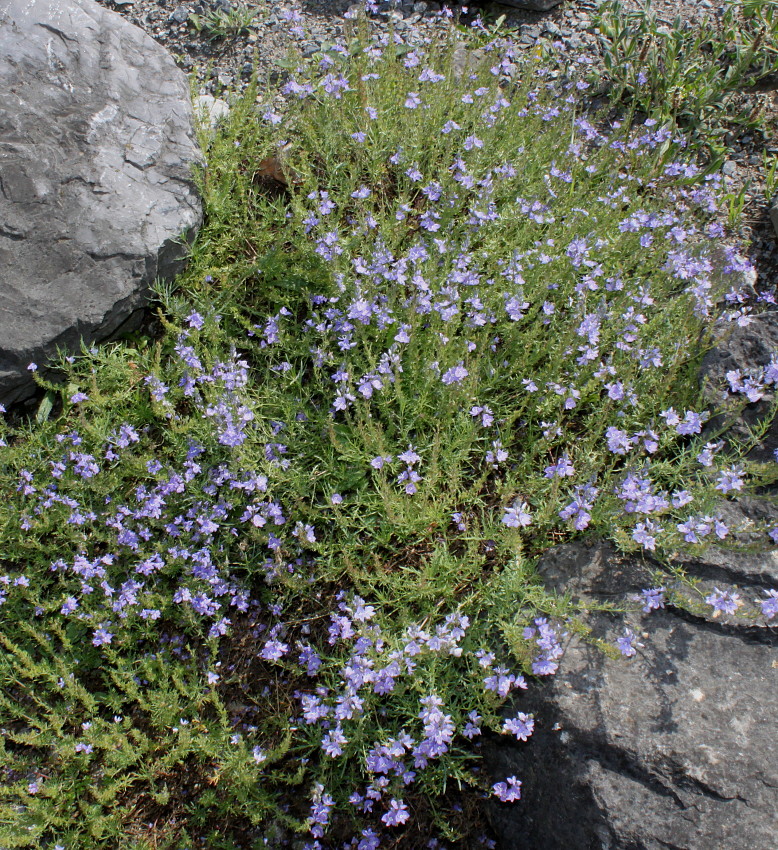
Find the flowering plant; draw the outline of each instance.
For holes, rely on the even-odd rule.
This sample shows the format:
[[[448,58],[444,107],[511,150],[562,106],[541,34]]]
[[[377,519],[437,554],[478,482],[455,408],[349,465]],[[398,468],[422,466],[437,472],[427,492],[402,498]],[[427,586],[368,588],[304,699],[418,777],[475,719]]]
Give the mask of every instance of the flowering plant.
[[[717,182],[683,158],[683,138],[653,119],[628,127],[586,111],[582,83],[555,79],[544,64],[524,64],[518,87],[519,49],[506,39],[485,44],[482,64],[463,80],[450,62],[454,45],[410,49],[386,39],[354,46],[337,45],[315,70],[302,65],[285,83],[286,111],[256,110],[256,90],[234,106],[230,125],[213,141],[206,193],[207,221],[179,291],[161,287],[162,336],[105,346],[68,365],[62,413],[31,431],[5,432],[1,475],[9,497],[1,526],[2,721],[7,731],[1,803],[16,846],[144,846],[137,824],[156,820],[155,846],[246,847],[303,833],[306,847],[377,848],[384,835],[415,848],[439,834],[476,846],[451,786],[518,802],[522,782],[513,775],[494,783],[477,770],[478,741],[486,731],[528,741],[536,720],[519,708],[526,675],[551,676],[558,667],[571,605],[542,591],[532,572],[533,559],[556,542],[587,532],[614,539],[623,549],[661,554],[729,534],[715,501],[749,485],[749,463],[709,434],[695,379],[695,357],[716,316],[743,322],[758,305],[737,283],[742,260],[729,250],[730,288],[714,292],[709,259],[692,244],[724,236],[715,220]],[[255,181],[255,169],[276,147],[295,176],[280,194]],[[774,364],[730,388],[731,398],[774,391]],[[664,605],[660,587],[645,593],[645,608]],[[501,705],[513,693],[519,706],[506,718]],[[635,653],[633,634],[618,644],[627,657]],[[736,605],[719,592],[722,611]]]

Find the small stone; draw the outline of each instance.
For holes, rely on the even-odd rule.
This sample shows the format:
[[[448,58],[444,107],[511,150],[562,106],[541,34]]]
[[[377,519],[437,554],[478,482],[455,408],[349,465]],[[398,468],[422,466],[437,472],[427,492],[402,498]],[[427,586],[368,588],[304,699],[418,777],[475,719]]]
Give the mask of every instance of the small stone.
[[[314,56],[320,49],[319,45],[315,43],[309,43],[304,45],[302,50],[302,54],[304,58],[310,58]]]
[[[428,10],[429,7],[427,2],[424,2],[424,0],[419,0],[421,1],[413,3],[413,12],[420,15],[424,15]]]
[[[181,24],[185,23],[188,19],[190,14],[189,8],[185,6],[178,6],[171,14],[169,18],[170,22]]]
[[[737,173],[737,166],[735,162],[731,160],[727,160],[724,164],[722,168],[722,173],[727,176],[735,176]]]
[[[207,122],[211,129],[215,129],[217,125],[229,115],[230,109],[228,105],[224,100],[216,98],[211,95],[206,94],[198,96],[194,100],[194,107],[195,113],[203,122]]]

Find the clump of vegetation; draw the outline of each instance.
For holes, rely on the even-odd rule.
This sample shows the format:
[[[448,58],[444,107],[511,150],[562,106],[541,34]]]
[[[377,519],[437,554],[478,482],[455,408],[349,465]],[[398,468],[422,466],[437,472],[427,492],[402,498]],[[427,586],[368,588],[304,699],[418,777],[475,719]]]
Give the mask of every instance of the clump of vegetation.
[[[199,33],[204,35],[210,41],[217,41],[230,37],[234,37],[249,31],[256,21],[257,15],[257,10],[240,6],[233,7],[212,9],[202,14],[191,13],[188,20],[191,26]]]
[[[643,10],[625,12],[617,0],[611,0],[598,10],[596,22],[601,34],[605,75],[612,99],[629,104],[633,109],[678,123],[695,142],[720,153],[724,149],[723,136],[735,125],[764,129],[764,103],[744,95],[773,91],[778,85],[778,7],[773,0],[747,0],[726,3],[717,15],[690,22],[677,17],[672,21],[661,19],[648,3]]]
[[[534,559],[551,546],[589,533],[661,559],[678,548],[729,536],[715,503],[775,472],[746,462],[747,445],[724,445],[706,426],[696,375],[714,316],[743,321],[752,306],[736,283],[744,263],[733,250],[720,278],[699,243],[722,239],[715,221],[717,181],[683,158],[684,139],[654,118],[633,126],[587,112],[583,80],[552,78],[547,63],[523,62],[509,38],[485,42],[485,61],[460,71],[453,42],[411,50],[396,39],[360,39],[327,52],[316,67],[301,65],[284,85],[289,110],[256,109],[256,88],[233,106],[230,122],[212,141],[203,185],[207,217],[186,276],[159,292],[162,336],[100,347],[62,366],[67,376],[60,416],[4,432],[0,474],[7,500],[1,519],[0,842],[5,847],[160,848],[343,847],[490,846],[471,831],[474,799],[489,794],[509,805],[520,798],[521,777],[488,777],[477,769],[478,741],[485,732],[529,739],[535,719],[503,702],[556,668],[573,607],[545,592],[533,573]],[[776,364],[731,386],[733,405],[778,381]]]

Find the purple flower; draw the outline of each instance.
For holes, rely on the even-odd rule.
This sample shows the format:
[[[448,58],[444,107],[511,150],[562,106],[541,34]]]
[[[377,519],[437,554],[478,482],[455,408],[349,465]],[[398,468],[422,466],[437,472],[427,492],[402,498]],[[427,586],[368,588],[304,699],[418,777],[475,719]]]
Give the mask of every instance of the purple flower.
[[[418,78],[420,82],[430,82],[435,83],[443,81],[446,75],[435,72],[433,69],[425,68],[419,76]]]
[[[413,466],[422,459],[415,451],[413,446],[409,445],[408,449],[397,457],[398,459],[409,466]]]
[[[403,824],[409,819],[410,815],[406,806],[402,800],[392,798],[389,803],[389,810],[383,814],[381,818],[382,822],[388,826],[395,826]]]
[[[551,479],[557,477],[572,477],[575,473],[574,467],[570,462],[567,456],[563,455],[556,463],[545,468],[544,473],[544,477]]]
[[[624,455],[629,451],[637,440],[631,437],[624,431],[610,425],[606,432],[606,437],[609,451],[615,454]]]
[[[642,590],[641,595],[643,599],[644,605],[642,609],[644,613],[648,613],[653,610],[657,610],[665,607],[665,600],[664,595],[666,587],[657,587]]]
[[[370,828],[364,828],[361,833],[362,837],[357,846],[357,850],[378,850],[380,843],[380,839],[378,834]]]
[[[654,535],[660,529],[650,520],[646,520],[637,523],[632,534],[632,538],[646,549],[650,551],[655,551],[657,541]]]
[[[323,737],[321,746],[323,751],[332,758],[342,755],[343,751],[342,746],[348,742],[343,733],[341,726],[338,724],[335,728],[331,730]]]
[[[88,395],[82,392],[75,392],[70,398],[71,403],[76,404],[88,400]]]
[[[404,106],[409,109],[415,109],[421,104],[421,100],[418,93],[413,92],[409,92],[404,103]]]
[[[202,328],[204,324],[204,319],[198,312],[194,311],[187,317],[187,320],[190,328],[198,330]]]
[[[521,505],[505,508],[505,513],[502,519],[502,523],[508,527],[513,528],[526,527],[530,525],[532,520],[528,504],[524,501]]]
[[[510,776],[504,781],[495,783],[492,787],[493,792],[501,802],[515,802],[521,798],[521,788],[522,782],[518,780],[515,776]]]
[[[507,696],[511,689],[515,687],[526,688],[527,686],[523,676],[509,673],[508,669],[504,667],[496,667],[493,674],[483,679],[484,689],[493,691],[503,698]]]
[[[469,374],[468,370],[461,363],[456,366],[449,369],[442,375],[441,379],[442,383],[449,385],[454,383],[458,383],[465,379]]]
[[[514,734],[519,741],[526,741],[531,736],[534,730],[534,719],[532,715],[519,712],[515,718],[509,718],[504,721],[502,729],[503,734]]]
[[[468,721],[463,728],[461,734],[471,740],[475,737],[481,735],[480,723],[483,718],[474,710],[468,714]]]
[[[288,644],[273,639],[265,642],[263,648],[259,654],[262,659],[269,661],[279,661],[289,650]]]
[[[616,644],[623,656],[628,657],[633,657],[636,653],[635,646],[639,647],[643,645],[636,642],[637,635],[629,628],[625,628],[623,635],[616,640]]]
[[[61,607],[60,611],[63,615],[67,615],[73,612],[77,608],[79,603],[75,597],[68,596],[65,601]]]
[[[698,414],[693,411],[686,411],[683,421],[679,422],[676,426],[676,430],[679,435],[691,435],[701,433],[702,425],[710,416],[706,413]]]
[[[760,601],[762,612],[764,617],[769,620],[775,617],[778,612],[778,590],[771,589],[764,591],[768,598]]]
[[[738,491],[742,490],[744,483],[743,475],[744,471],[742,465],[736,465],[721,470],[715,488],[723,493],[727,493],[733,490]]]
[[[110,644],[114,635],[106,630],[106,623],[101,623],[95,631],[93,635],[92,644],[97,647],[106,644]]]
[[[714,587],[714,592],[705,598],[705,602],[713,607],[715,612],[723,612],[729,614],[735,614],[737,609],[742,603],[739,594],[733,592],[728,590],[722,592],[718,587]]]

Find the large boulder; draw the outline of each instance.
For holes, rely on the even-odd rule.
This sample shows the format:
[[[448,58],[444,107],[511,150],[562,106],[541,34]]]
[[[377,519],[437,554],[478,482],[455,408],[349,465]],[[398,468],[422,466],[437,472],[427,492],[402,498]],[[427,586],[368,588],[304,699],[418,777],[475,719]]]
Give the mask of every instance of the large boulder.
[[[139,322],[150,282],[177,272],[203,216],[191,169],[202,158],[194,136],[188,82],[166,51],[143,32],[91,0],[0,0],[0,265],[4,270],[0,291],[0,401],[11,404],[33,393],[28,363],[43,363],[60,348],[77,351],[82,339],[88,343],[118,334]]]
[[[496,744],[488,761],[495,780],[514,774],[524,781],[522,801],[512,804],[495,804],[492,812],[501,850],[708,850],[713,847],[740,850],[774,847],[778,830],[778,677],[776,654],[778,638],[753,602],[763,596],[765,573],[746,561],[728,564],[726,575],[716,558],[698,557],[692,567],[704,585],[739,591],[750,603],[743,606],[742,617],[718,617],[701,610],[697,616],[675,606],[643,615],[630,597],[651,584],[651,566],[637,558],[621,556],[607,545],[568,544],[548,551],[538,566],[548,587],[566,590],[591,610],[587,620],[595,635],[613,641],[627,625],[642,639],[634,658],[610,657],[578,635],[570,639],[557,674],[523,694],[514,709],[536,714],[536,733],[527,744]],[[596,612],[597,607],[616,604],[634,609],[625,616]]]

